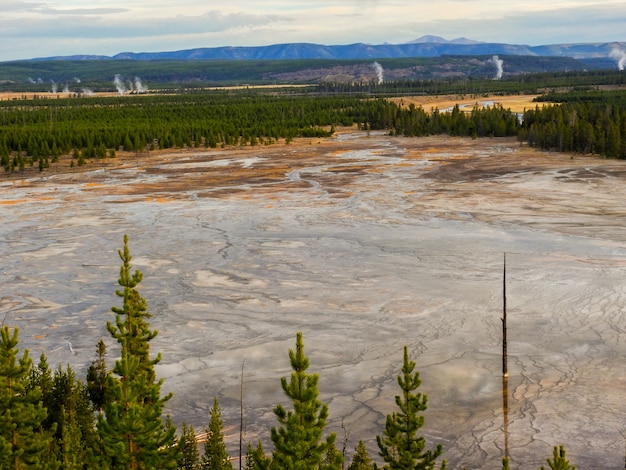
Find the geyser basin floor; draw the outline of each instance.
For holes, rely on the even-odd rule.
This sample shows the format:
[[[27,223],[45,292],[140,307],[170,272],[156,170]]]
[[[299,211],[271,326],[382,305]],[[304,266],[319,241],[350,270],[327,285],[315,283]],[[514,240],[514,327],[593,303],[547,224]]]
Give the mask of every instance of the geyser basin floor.
[[[206,427],[213,396],[219,396],[233,454],[238,450],[240,374],[244,363],[246,440],[269,439],[269,428],[276,424],[271,408],[284,400],[278,379],[290,373],[287,351],[294,345],[296,331],[302,331],[312,370],[319,373],[322,399],[330,404],[330,426],[343,446],[342,421],[349,434],[348,451],[362,438],[376,456],[375,435],[382,432],[385,414],[393,411],[403,344],[408,345],[423,379],[421,391],[430,395],[425,432],[430,445],[441,442],[451,468],[499,468],[503,445],[501,375],[502,257],[507,252],[510,387],[509,440],[513,468],[538,468],[551,453],[552,445],[566,444],[570,460],[580,468],[620,468],[623,458],[626,327],[626,207],[623,200],[626,162],[535,152],[506,139],[476,140],[441,138],[409,139],[353,132],[327,140],[308,139],[287,145],[141,155],[137,158],[106,160],[85,170],[0,181],[0,280],[0,312],[5,324],[20,327],[20,348],[29,348],[35,360],[45,351],[51,365],[70,363],[82,375],[95,354],[96,341],[105,338],[113,361],[117,350],[104,328],[114,304],[123,233],[129,234],[134,266],[145,273],[141,291],[154,315],[150,324],[160,332],[151,349],[164,355],[158,371],[165,380],[164,391],[175,391],[168,409],[175,421]]]

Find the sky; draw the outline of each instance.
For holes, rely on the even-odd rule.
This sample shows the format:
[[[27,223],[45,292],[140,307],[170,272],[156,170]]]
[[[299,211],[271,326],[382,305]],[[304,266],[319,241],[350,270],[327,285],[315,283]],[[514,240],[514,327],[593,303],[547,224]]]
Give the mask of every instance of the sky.
[[[209,0],[48,0],[0,0],[0,61],[80,54],[113,55],[122,52],[156,52],[220,46],[257,46],[296,42],[304,42],[328,45],[360,43],[379,44],[387,43],[396,44],[409,42],[425,35],[435,35],[450,40],[463,37],[479,41],[534,45],[626,41],[626,1],[604,1],[582,0],[565,1],[529,0],[525,1],[483,0],[314,0],[232,0],[216,2]]]

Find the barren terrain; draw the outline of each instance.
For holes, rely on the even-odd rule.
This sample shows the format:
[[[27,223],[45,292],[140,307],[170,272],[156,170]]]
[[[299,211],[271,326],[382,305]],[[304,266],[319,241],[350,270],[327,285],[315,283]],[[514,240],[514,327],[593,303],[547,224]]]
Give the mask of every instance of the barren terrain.
[[[305,139],[287,145],[153,153],[107,159],[70,170],[66,160],[44,175],[35,172],[0,179],[0,273],[0,313],[5,324],[20,327],[20,347],[28,347],[35,358],[44,350],[51,364],[70,363],[82,375],[95,354],[95,342],[104,337],[114,358],[117,350],[105,330],[111,306],[120,304],[115,292],[123,234],[129,234],[134,266],[145,273],[140,289],[153,314],[152,326],[160,331],[151,348],[164,354],[157,373],[165,379],[163,390],[175,392],[167,408],[175,421],[206,427],[213,396],[219,396],[232,453],[237,451],[242,364],[244,381],[245,440],[269,439],[269,427],[276,424],[271,407],[283,401],[279,378],[289,374],[288,349],[294,345],[296,331],[302,331],[312,371],[320,374],[321,399],[330,404],[330,429],[337,432],[340,449],[347,429],[349,453],[361,438],[375,457],[375,435],[382,431],[385,414],[394,411],[394,397],[405,343],[418,366],[429,401],[424,432],[430,446],[442,442],[450,468],[499,468],[504,446],[501,369],[502,263],[506,251],[509,330],[509,448],[514,468],[539,468],[556,444],[566,444],[569,459],[580,468],[622,468],[624,455],[626,320],[626,207],[623,200],[626,162],[533,151],[511,139],[404,138],[346,130],[329,139]]]

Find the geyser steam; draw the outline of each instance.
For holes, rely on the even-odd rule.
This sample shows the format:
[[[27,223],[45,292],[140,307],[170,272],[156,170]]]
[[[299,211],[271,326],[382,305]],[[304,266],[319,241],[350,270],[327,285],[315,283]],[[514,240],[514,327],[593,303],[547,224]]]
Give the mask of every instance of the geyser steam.
[[[496,67],[496,75],[493,80],[498,80],[502,78],[503,70],[503,60],[502,60],[497,56],[499,55],[494,55],[491,60],[494,64]]]
[[[114,84],[119,94],[122,95],[126,92],[126,88],[120,74],[116,74],[114,78]]]
[[[377,82],[378,84],[382,84],[384,75],[384,71],[382,66],[377,62],[374,62],[372,65],[377,77]]]
[[[140,78],[139,77],[135,77],[135,81],[134,83],[136,92],[139,93],[144,93],[148,91],[148,88],[142,83]]]
[[[624,70],[624,66],[626,65],[626,52],[616,47],[614,47],[611,51],[609,55],[609,56],[617,61],[618,68],[620,71]]]
[[[148,89],[142,82],[140,78],[136,76],[133,80],[128,80],[125,82],[120,74],[116,74],[114,78],[114,84],[117,90],[120,95],[124,95],[127,91],[132,94],[135,93],[144,93],[148,91]]]

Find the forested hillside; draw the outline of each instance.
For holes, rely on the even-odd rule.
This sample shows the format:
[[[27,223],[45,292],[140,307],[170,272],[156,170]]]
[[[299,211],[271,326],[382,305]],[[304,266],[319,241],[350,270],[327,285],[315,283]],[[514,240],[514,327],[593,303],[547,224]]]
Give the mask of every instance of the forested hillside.
[[[116,90],[114,82],[116,76],[132,81],[137,77],[152,90],[211,87],[216,86],[256,84],[317,84],[324,82],[358,83],[403,80],[492,79],[498,76],[500,64],[502,77],[506,78],[538,73],[554,73],[603,69],[616,71],[615,61],[594,63],[566,57],[548,57],[504,55],[495,58],[492,54],[469,56],[451,55],[440,57],[421,57],[358,59],[228,60],[56,60],[0,62],[0,91],[23,91],[43,93],[52,93],[55,89],[59,92],[66,88],[71,92],[86,90],[96,92]]]

